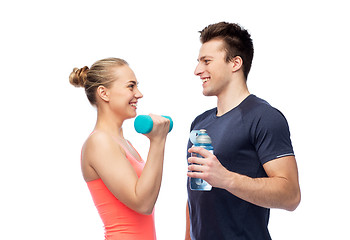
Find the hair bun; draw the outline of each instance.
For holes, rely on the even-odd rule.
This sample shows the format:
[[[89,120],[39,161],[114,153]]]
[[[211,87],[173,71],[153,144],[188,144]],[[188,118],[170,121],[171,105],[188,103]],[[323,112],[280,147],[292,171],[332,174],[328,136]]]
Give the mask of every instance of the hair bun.
[[[72,72],[69,77],[69,80],[72,85],[76,87],[84,87],[87,80],[87,73],[89,69],[86,65],[85,67],[78,69],[80,68],[74,68]]]

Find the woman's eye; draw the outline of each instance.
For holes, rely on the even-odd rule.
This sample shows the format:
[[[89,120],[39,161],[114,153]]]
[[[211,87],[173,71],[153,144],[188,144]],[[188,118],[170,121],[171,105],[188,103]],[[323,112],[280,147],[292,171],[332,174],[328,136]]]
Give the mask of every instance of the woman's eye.
[[[128,86],[127,84],[127,88],[129,88],[130,90],[134,90],[137,86],[139,84],[133,81],[131,82],[129,82]]]

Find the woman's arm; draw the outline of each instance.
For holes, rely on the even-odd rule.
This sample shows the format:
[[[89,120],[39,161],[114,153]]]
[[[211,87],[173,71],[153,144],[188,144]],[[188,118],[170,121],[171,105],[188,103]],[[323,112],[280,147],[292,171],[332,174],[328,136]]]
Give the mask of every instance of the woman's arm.
[[[113,195],[130,208],[142,214],[151,214],[159,193],[162,177],[164,154],[166,138],[169,128],[169,120],[161,117],[152,116],[154,123],[153,129],[150,133],[146,135],[150,140],[150,148],[146,164],[139,178],[120,146],[112,136],[103,132],[97,132],[92,135],[87,142],[83,150],[83,159],[89,162],[91,166],[102,180]]]

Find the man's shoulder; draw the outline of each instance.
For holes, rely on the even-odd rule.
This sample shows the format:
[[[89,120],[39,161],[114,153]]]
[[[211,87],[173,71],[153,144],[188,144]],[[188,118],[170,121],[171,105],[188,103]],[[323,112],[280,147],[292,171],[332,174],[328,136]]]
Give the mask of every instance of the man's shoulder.
[[[271,108],[271,105],[265,100],[254,95],[251,95],[247,97],[239,106],[242,110],[244,110],[248,112],[253,111],[257,111],[269,108]]]
[[[278,128],[282,126],[288,126],[287,120],[281,111],[276,108],[272,106],[266,101],[260,98],[254,96],[242,109],[244,122],[255,125],[263,126],[271,129]]]
[[[250,117],[260,117],[270,115],[281,114],[281,112],[277,109],[272,106],[265,100],[254,95],[251,95],[241,104],[240,108],[244,115]]]

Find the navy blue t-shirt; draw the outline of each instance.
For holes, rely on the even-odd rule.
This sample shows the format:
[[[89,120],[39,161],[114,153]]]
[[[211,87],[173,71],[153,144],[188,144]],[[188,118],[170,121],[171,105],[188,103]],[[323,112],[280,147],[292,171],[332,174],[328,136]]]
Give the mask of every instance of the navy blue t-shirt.
[[[197,117],[191,125],[191,130],[206,129],[209,136],[211,137],[215,155],[224,167],[230,171],[245,175],[254,178],[268,177],[262,165],[269,161],[283,156],[294,155],[287,121],[281,112],[271,106],[265,101],[253,95],[249,95],[240,105],[220,117],[216,117],[217,109],[215,108],[207,111]],[[270,210],[247,202],[222,189],[213,187],[211,191],[190,191],[189,180],[187,186],[192,240],[260,240],[271,239],[267,226],[269,219]],[[189,140],[188,149],[193,145]]]

